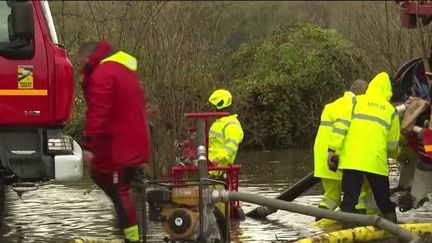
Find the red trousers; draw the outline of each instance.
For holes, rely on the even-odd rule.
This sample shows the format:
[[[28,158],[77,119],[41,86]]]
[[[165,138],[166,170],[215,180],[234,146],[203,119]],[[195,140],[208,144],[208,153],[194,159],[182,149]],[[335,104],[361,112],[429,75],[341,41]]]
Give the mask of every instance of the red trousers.
[[[103,190],[112,201],[116,210],[120,222],[120,226],[123,230],[131,226],[137,225],[137,218],[135,209],[132,201],[131,192],[131,183],[133,179],[134,172],[140,169],[131,167],[126,167],[113,172],[103,172],[92,170],[91,173],[92,180]]]

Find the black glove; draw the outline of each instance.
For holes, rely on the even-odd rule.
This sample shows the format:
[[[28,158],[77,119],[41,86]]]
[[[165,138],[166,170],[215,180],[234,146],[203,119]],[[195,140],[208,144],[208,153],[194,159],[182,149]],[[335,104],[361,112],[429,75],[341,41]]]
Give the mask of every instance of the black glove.
[[[339,159],[338,155],[333,155],[330,159],[330,161],[334,164],[331,166],[329,166],[329,169],[334,172],[336,172],[338,167]]]

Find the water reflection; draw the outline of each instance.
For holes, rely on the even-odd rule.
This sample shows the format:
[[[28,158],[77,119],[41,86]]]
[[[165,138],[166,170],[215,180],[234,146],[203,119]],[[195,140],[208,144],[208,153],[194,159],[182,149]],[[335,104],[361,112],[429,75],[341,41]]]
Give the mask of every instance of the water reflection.
[[[90,195],[82,195],[91,182],[87,174],[84,180],[76,183],[64,184],[49,184],[42,186],[40,190],[23,194],[23,199],[18,199],[14,192],[8,191],[7,196],[7,213],[0,238],[0,242],[57,242],[67,242],[79,236],[86,236],[106,238],[116,238],[122,234],[117,226],[113,207],[110,202],[100,190],[94,190]],[[242,166],[242,178],[240,191],[273,197],[309,173],[312,169],[311,150],[293,150],[262,153],[255,152],[241,153],[238,159]],[[321,229],[311,226],[315,218],[282,211],[279,211],[264,221],[247,218],[244,222],[232,224],[231,229],[232,242],[281,242],[292,241],[312,234],[321,233]],[[431,208],[431,204],[427,203],[423,208],[398,215],[403,222],[425,222],[430,221],[430,213],[426,210]],[[317,206],[320,200],[320,188],[317,186],[307,192],[305,196],[298,198],[295,202],[306,205]],[[147,221],[148,237],[147,242],[161,242],[165,236],[159,225]],[[243,207],[246,212],[253,209],[255,205],[243,203]],[[397,169],[392,168],[392,175],[397,176]],[[397,183],[397,177],[393,177],[392,184]],[[139,194],[134,198],[139,201]]]

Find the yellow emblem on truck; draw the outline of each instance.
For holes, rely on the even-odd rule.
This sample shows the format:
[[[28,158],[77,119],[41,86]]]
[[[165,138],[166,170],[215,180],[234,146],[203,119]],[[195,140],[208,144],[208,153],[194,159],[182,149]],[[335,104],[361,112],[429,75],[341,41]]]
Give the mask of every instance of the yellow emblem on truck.
[[[18,89],[33,89],[33,66],[27,66],[22,65],[18,66]]]

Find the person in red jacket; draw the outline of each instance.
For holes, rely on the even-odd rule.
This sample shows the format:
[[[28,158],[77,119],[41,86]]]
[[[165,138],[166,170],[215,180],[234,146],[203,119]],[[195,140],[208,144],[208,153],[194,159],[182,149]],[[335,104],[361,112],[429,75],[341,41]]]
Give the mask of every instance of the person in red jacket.
[[[83,44],[79,50],[78,61],[83,66],[81,70],[82,76],[82,85],[87,105],[86,118],[83,146],[83,156],[86,163],[90,166],[92,179],[110,198],[114,205],[120,221],[120,225],[124,232],[126,242],[139,242],[139,235],[136,212],[130,195],[131,183],[134,175],[143,170],[144,165],[148,162],[150,149],[148,124],[146,112],[145,99],[136,73],[137,67],[137,59],[124,52],[114,50],[107,41],[91,42]]]

